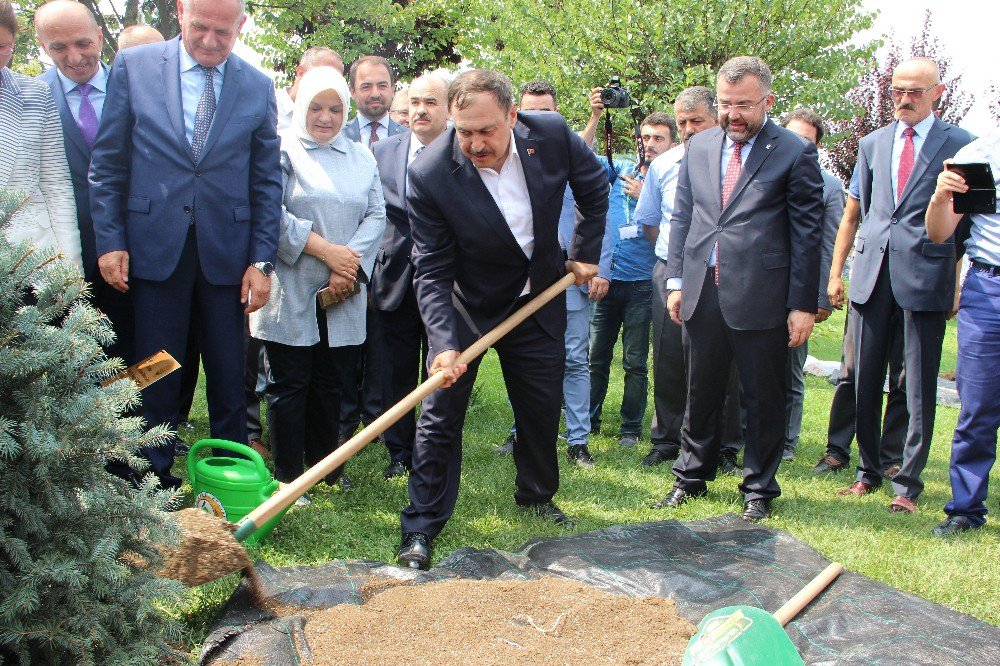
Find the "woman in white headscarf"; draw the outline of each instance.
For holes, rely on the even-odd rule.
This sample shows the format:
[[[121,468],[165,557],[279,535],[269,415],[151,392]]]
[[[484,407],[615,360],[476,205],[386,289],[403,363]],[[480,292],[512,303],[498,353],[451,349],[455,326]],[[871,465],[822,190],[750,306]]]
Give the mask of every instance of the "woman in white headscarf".
[[[281,133],[281,161],[284,189],[279,245],[270,298],[262,309],[250,315],[251,334],[265,343],[272,375],[269,396],[268,422],[276,479],[287,483],[334,450],[338,440],[341,387],[353,381],[359,349],[365,339],[366,291],[385,224],[384,197],[375,160],[368,150],[339,132],[347,120],[351,99],[344,76],[331,67],[316,67],[303,75],[296,98],[292,125]],[[317,293],[324,289],[333,303],[325,309],[318,304]],[[341,468],[326,477],[328,485],[341,478]]]

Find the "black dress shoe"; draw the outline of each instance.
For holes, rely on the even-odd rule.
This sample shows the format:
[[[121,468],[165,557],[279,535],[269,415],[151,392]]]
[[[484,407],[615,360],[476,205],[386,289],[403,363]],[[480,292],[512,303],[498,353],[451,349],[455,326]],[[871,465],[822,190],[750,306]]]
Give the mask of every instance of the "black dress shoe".
[[[553,522],[567,529],[574,529],[575,523],[561,510],[551,501],[528,505],[525,507],[545,519]]]
[[[190,449],[190,446],[180,441],[175,441],[174,446],[174,457],[182,457],[187,455]]]
[[[737,461],[735,452],[724,451],[720,454],[719,471],[722,474],[743,477],[743,468]]]
[[[183,484],[183,480],[179,477],[168,474],[158,477],[159,486],[163,489],[168,490],[179,490]]]
[[[756,523],[768,518],[771,516],[771,500],[762,498],[749,500],[745,502],[742,518],[745,522]]]
[[[586,445],[574,445],[567,448],[567,457],[576,465],[583,468],[591,468],[595,466],[595,462]]]
[[[652,467],[660,464],[666,461],[675,460],[678,456],[677,451],[672,454],[656,449],[652,449],[641,462],[642,466]]]
[[[676,508],[690,499],[694,498],[701,497],[707,494],[707,490],[702,490],[694,492],[688,492],[679,487],[674,487],[666,497],[652,505],[652,508]]]
[[[413,569],[428,570],[431,546],[431,540],[427,535],[417,532],[405,533],[397,552],[397,562],[401,566]]]
[[[393,461],[386,468],[384,472],[384,479],[387,481],[393,478],[405,476],[409,470],[409,467],[403,461]]]
[[[832,455],[826,454],[821,457],[816,465],[811,469],[812,473],[817,474],[831,472],[837,472],[845,468],[849,462],[843,461]]]
[[[511,432],[503,444],[495,448],[495,452],[499,455],[512,455],[514,445],[516,441],[516,434]]]
[[[965,516],[949,516],[948,518],[932,530],[932,534],[939,537],[947,537],[956,535],[962,532],[980,528],[982,525],[974,524]]]

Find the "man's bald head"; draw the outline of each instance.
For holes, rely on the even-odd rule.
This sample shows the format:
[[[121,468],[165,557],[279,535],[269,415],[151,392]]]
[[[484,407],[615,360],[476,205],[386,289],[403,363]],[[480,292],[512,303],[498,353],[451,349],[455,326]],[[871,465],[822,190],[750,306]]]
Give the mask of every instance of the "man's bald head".
[[[915,57],[902,61],[893,71],[890,92],[894,107],[894,114],[896,119],[912,127],[929,116],[944,91],[944,86],[940,81],[940,68],[934,60],[924,57]]]
[[[53,0],[41,6],[35,13],[35,27],[37,40],[48,56],[52,59],[60,73],[78,84],[87,83],[99,70],[103,37],[93,13],[83,4],[70,0]]]
[[[133,25],[125,28],[118,36],[118,44],[119,50],[124,50],[133,47],[148,44],[163,42],[164,38],[160,32],[151,26],[143,25]]]

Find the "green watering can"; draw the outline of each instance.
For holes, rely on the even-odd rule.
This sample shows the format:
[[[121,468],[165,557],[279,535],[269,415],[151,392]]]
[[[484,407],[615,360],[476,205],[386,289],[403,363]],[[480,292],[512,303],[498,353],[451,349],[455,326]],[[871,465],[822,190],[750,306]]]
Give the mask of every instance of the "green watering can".
[[[191,447],[187,457],[188,474],[194,490],[195,506],[215,516],[234,523],[238,522],[275,493],[280,485],[274,480],[261,455],[248,446],[229,441],[216,439],[201,439]],[[286,508],[264,524],[245,540],[247,544],[254,544],[264,540],[285,513]],[[246,456],[246,459],[221,456],[209,456],[198,460],[198,453],[202,448],[223,449]]]
[[[732,606],[713,611],[702,620],[695,635],[690,641],[684,655],[682,666],[804,666],[803,661],[783,628],[788,623],[832,582],[844,570],[840,563],[832,563],[822,572],[772,615],[759,608],[750,606]]]

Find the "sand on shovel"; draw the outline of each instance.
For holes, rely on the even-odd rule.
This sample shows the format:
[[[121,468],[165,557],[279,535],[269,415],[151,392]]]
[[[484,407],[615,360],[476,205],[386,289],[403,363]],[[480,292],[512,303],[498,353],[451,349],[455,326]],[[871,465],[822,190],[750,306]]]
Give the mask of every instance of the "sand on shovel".
[[[294,611],[307,617],[305,631],[315,664],[508,664],[513,665],[566,664],[585,666],[596,664],[679,664],[695,627],[677,613],[673,600],[656,597],[633,597],[605,592],[583,583],[554,578],[521,581],[490,581],[460,580],[372,589],[361,605],[343,604],[319,611],[301,608]]]
[[[198,508],[188,508],[174,513],[175,517],[182,531],[181,542],[178,548],[167,553],[166,562],[157,575],[161,577],[176,580],[192,587],[216,580],[228,574],[248,568],[252,570],[252,563],[244,549],[234,537],[236,525],[210,515]]]

